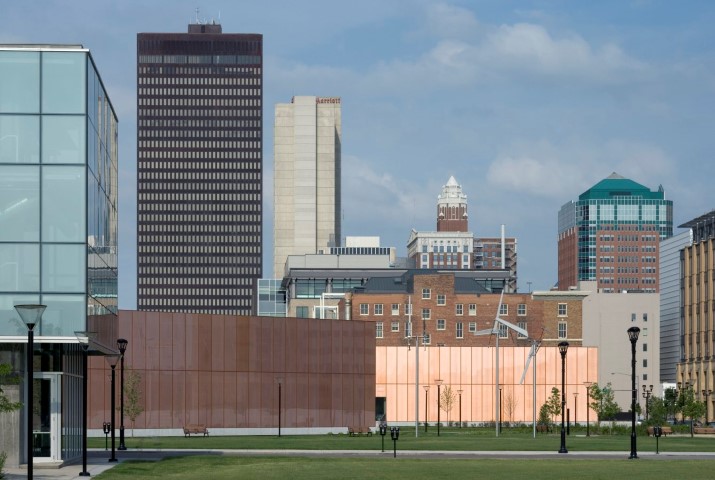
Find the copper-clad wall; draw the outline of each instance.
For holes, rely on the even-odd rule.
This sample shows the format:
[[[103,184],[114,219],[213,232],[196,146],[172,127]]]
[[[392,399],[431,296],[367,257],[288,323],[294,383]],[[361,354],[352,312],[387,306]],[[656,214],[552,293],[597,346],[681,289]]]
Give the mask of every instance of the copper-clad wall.
[[[375,425],[375,339],[373,323],[306,319],[124,311],[120,311],[118,336],[129,340],[124,371],[133,370],[140,374],[144,412],[136,420],[136,429],[178,429],[189,423],[205,424],[210,428],[239,429],[274,428],[278,426],[278,379],[282,378],[281,427],[286,428],[339,428],[351,425]],[[100,429],[110,416],[109,369],[101,358],[91,358],[90,368],[89,429]],[[131,423],[125,415],[125,427],[131,428]],[[119,389],[119,366],[117,372],[117,393]]]
[[[460,420],[458,390],[462,390],[461,421],[472,423],[493,422],[495,411],[495,347],[435,347],[419,348],[419,422],[425,422],[425,396],[424,385],[430,385],[427,395],[427,408],[428,422],[437,422],[437,387],[435,381],[440,378],[443,382],[441,389],[450,386],[454,394],[455,403],[449,413],[442,410],[439,418],[443,422]],[[377,362],[376,396],[386,398],[386,414],[389,422],[415,422],[415,347],[376,347]],[[533,362],[529,367],[523,383],[519,384],[530,351],[529,347],[500,347],[500,385],[502,389],[502,421],[531,423],[533,418]],[[580,422],[586,422],[586,393],[584,381],[597,382],[598,348],[572,347],[567,351],[565,387],[567,407],[571,412],[572,421],[576,410]],[[561,388],[561,358],[557,347],[542,347],[536,355],[536,404],[537,416],[540,407],[550,395],[553,387]],[[595,412],[590,411],[590,420],[596,420]],[[512,406],[510,416],[509,402]]]

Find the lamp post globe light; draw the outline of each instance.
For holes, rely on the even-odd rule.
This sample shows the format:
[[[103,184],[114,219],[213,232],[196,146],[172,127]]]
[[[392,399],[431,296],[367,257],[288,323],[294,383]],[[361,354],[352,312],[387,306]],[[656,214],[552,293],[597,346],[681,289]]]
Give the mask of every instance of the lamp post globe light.
[[[425,433],[427,432],[428,424],[428,392],[430,388],[430,386],[428,385],[424,385],[423,387],[425,391]]]
[[[33,442],[34,438],[33,429],[33,423],[34,417],[33,413],[34,395],[33,389],[34,375],[34,328],[41,320],[47,305],[33,304],[26,304],[24,305],[15,305],[14,307],[21,319],[28,329],[28,336],[26,361],[27,385],[26,389],[27,393],[25,411],[27,419],[27,430],[26,434],[27,442],[27,479],[33,479]]]
[[[129,342],[125,339],[121,338],[117,340],[117,346],[121,356],[120,377],[120,438],[118,450],[126,450],[125,441],[124,412],[124,359],[126,350]]]
[[[440,392],[440,388],[443,382],[441,379],[436,379],[435,382],[437,386],[437,402],[438,406],[437,427],[437,435],[440,436],[440,415],[441,405]]]
[[[565,416],[565,407],[566,403],[565,398],[565,364],[566,354],[569,346],[568,342],[563,341],[558,344],[559,351],[561,356],[562,364],[562,377],[561,400],[561,410],[562,422],[561,420],[560,447],[558,453],[568,453],[566,446]]]
[[[83,415],[82,442],[82,470],[79,474],[79,476],[90,476],[90,474],[87,470],[87,410],[88,388],[88,359],[90,343],[96,336],[96,332],[78,331],[75,334],[83,350],[83,386],[82,407]]]
[[[642,395],[645,400],[645,418],[647,422],[649,419],[649,399],[652,394],[653,390],[653,385],[649,385],[648,389],[645,384],[644,386],[643,384],[642,389],[643,390]]]
[[[636,382],[636,345],[640,330],[638,327],[630,327],[627,331],[631,345],[632,360],[631,363],[632,369],[631,374],[632,384],[631,423],[631,451],[628,459],[637,459],[636,436],[636,399],[637,395]]]
[[[116,462],[117,460],[115,453],[115,434],[116,430],[115,413],[116,408],[115,404],[116,400],[115,383],[115,369],[121,355],[119,354],[111,354],[104,357],[111,369],[111,445],[111,456],[108,462]]]

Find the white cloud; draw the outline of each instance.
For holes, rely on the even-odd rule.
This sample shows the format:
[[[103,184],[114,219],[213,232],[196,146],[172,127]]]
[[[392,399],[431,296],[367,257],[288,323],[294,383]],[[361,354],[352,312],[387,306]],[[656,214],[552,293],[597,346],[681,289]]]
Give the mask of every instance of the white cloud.
[[[480,25],[473,12],[467,9],[443,3],[429,4],[426,11],[426,20],[428,31],[440,37],[453,38],[467,38],[475,35],[480,29]]]

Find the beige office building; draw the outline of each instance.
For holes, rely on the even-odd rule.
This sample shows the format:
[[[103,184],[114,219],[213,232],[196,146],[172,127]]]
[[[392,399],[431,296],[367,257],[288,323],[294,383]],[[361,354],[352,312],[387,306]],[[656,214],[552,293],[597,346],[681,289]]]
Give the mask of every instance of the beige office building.
[[[283,278],[286,259],[290,255],[314,254],[333,246],[340,246],[341,98],[335,97],[295,96],[288,104],[277,104],[275,109],[274,132],[274,278]]]

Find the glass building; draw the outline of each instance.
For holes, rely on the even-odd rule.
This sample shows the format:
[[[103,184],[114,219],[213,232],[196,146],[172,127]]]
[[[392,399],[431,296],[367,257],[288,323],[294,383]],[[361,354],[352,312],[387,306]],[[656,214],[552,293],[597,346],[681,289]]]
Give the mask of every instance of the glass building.
[[[13,309],[16,304],[43,304],[47,307],[40,323],[34,330],[34,397],[33,401],[35,462],[65,462],[81,456],[82,410],[82,354],[75,331],[100,331],[97,347],[114,343],[112,332],[116,330],[117,303],[117,119],[89,50],[79,46],[0,45],[0,363],[10,364],[15,374],[23,378],[26,366],[27,329]],[[0,449],[8,451],[8,466],[25,462],[24,432],[16,439],[3,434]],[[10,416],[21,425],[25,425],[25,409]],[[27,405],[22,385],[21,381],[17,399]]]
[[[665,199],[662,185],[655,191],[614,173],[580,195],[578,201],[567,202],[561,209],[558,218],[558,260],[559,290],[565,290],[576,286],[578,281],[597,281],[599,290],[605,292],[638,291],[658,292],[659,264],[659,243],[673,235],[673,202]]]

